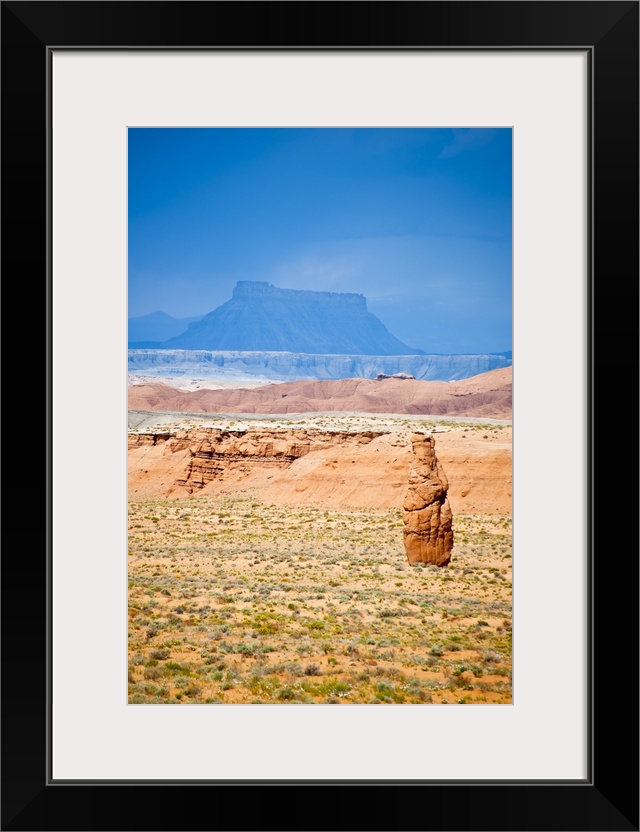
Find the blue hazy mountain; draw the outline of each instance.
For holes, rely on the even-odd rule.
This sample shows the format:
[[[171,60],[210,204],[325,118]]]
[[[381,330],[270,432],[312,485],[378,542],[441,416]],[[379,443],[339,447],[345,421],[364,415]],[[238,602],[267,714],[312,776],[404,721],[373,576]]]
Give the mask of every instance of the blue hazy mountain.
[[[263,351],[279,351],[310,354],[384,355],[407,355],[424,354],[421,350],[409,347],[391,334],[377,317],[368,311],[365,297],[361,294],[282,289],[265,282],[251,281],[239,281],[234,288],[231,299],[197,321],[190,324],[185,332],[154,346],[165,349]]]
[[[190,323],[200,320],[200,317],[193,317],[178,319],[159,311],[142,316],[128,318],[128,342],[162,342],[179,335],[185,331]]]

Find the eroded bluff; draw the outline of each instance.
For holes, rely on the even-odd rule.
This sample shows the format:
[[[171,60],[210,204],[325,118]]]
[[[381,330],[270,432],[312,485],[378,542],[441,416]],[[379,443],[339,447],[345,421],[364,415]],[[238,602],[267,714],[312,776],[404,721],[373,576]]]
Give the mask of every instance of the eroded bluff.
[[[155,467],[165,472],[175,471],[175,466],[158,464],[158,460],[144,455],[146,448],[159,451],[162,445],[160,462],[168,456],[176,456],[180,461],[181,472],[171,484],[190,493],[198,492],[209,484],[249,477],[257,471],[269,469],[287,469],[295,462],[313,452],[334,450],[343,445],[353,449],[367,444],[384,433],[364,431],[356,433],[344,433],[316,430],[244,430],[232,431],[224,429],[202,428],[173,433],[129,434],[129,451],[143,451],[143,456],[138,459],[137,468]]]
[[[448,482],[445,474],[435,454],[435,439],[430,435],[415,433],[411,438],[413,457],[409,475],[409,482],[403,505],[403,534],[405,549],[409,563],[421,563],[445,566],[450,562],[453,543],[452,514],[447,496]]]

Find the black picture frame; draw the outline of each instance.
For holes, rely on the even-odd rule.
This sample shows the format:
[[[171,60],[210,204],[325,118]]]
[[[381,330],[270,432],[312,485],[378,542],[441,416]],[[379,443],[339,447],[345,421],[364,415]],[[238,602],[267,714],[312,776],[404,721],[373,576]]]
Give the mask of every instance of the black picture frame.
[[[638,577],[637,502],[635,489],[621,486],[637,458],[637,353],[638,310],[638,2],[342,2],[2,2],[2,266],[11,309],[31,320],[27,348],[31,389],[41,389],[47,429],[36,438],[37,513],[46,518],[41,535],[31,533],[27,547],[6,546],[2,562],[3,631],[2,636],[2,830],[396,829],[481,830],[638,830]],[[50,59],[53,49],[237,48],[250,49],[435,49],[586,50],[590,64],[590,215],[588,403],[589,581],[589,769],[586,781],[260,781],[211,783],[206,781],[57,782],[50,779],[51,637],[50,617],[51,521],[51,236],[49,147],[50,123]],[[25,469],[29,430],[23,428],[14,463],[6,463],[11,494],[24,490],[33,501],[33,480],[16,483],[12,475]],[[7,390],[25,387],[23,351],[17,368],[13,348],[4,352]],[[573,696],[573,679],[556,680],[554,696]],[[562,483],[546,501],[561,512]],[[559,636],[558,643],[544,649],[572,650]],[[631,399],[635,418],[628,418]]]

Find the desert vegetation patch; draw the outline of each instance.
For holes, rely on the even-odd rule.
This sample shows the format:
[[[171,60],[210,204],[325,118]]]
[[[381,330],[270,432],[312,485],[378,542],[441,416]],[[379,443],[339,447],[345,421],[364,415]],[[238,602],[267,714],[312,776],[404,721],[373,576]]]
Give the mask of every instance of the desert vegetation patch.
[[[179,499],[129,499],[129,647],[128,698],[132,704],[252,703],[417,704],[511,703],[512,557],[510,513],[456,515],[454,555],[448,567],[409,565],[402,542],[402,510],[277,506],[241,489],[237,493]]]

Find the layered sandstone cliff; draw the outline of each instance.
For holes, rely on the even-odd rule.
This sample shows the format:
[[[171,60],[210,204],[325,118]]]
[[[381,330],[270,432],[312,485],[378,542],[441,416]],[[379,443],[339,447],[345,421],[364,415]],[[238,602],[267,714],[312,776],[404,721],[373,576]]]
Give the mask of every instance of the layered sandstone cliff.
[[[344,432],[298,429],[287,430],[267,429],[234,431],[214,428],[201,428],[192,430],[180,430],[173,433],[129,434],[129,483],[134,492],[148,492],[144,485],[159,486],[165,497],[196,493],[210,486],[222,490],[241,483],[246,487],[266,486],[278,474],[292,467],[295,462],[312,453],[316,464],[326,462],[331,466],[337,452],[346,450],[352,455],[358,455],[362,448],[384,434],[372,431]],[[153,476],[155,470],[160,476]]]
[[[243,431],[207,428],[129,434],[129,495],[131,499],[175,498],[242,491],[251,492],[262,500],[278,505],[376,509],[402,509],[413,459],[409,428],[401,434],[379,430],[326,430],[294,428],[255,428]],[[492,434],[462,428],[437,434],[438,458],[449,479],[448,499],[454,514],[510,513],[512,487],[511,428]]]
[[[473,355],[438,355],[326,354],[314,354],[291,351],[221,350],[187,348],[171,349],[156,343],[155,348],[139,346],[128,350],[129,372],[150,375],[220,380],[239,374],[279,381],[302,379],[342,379],[347,378],[374,379],[380,373],[391,375],[402,372],[413,375],[417,379],[435,381],[449,381],[463,379],[497,369],[511,366],[511,359],[502,355],[481,354]]]

